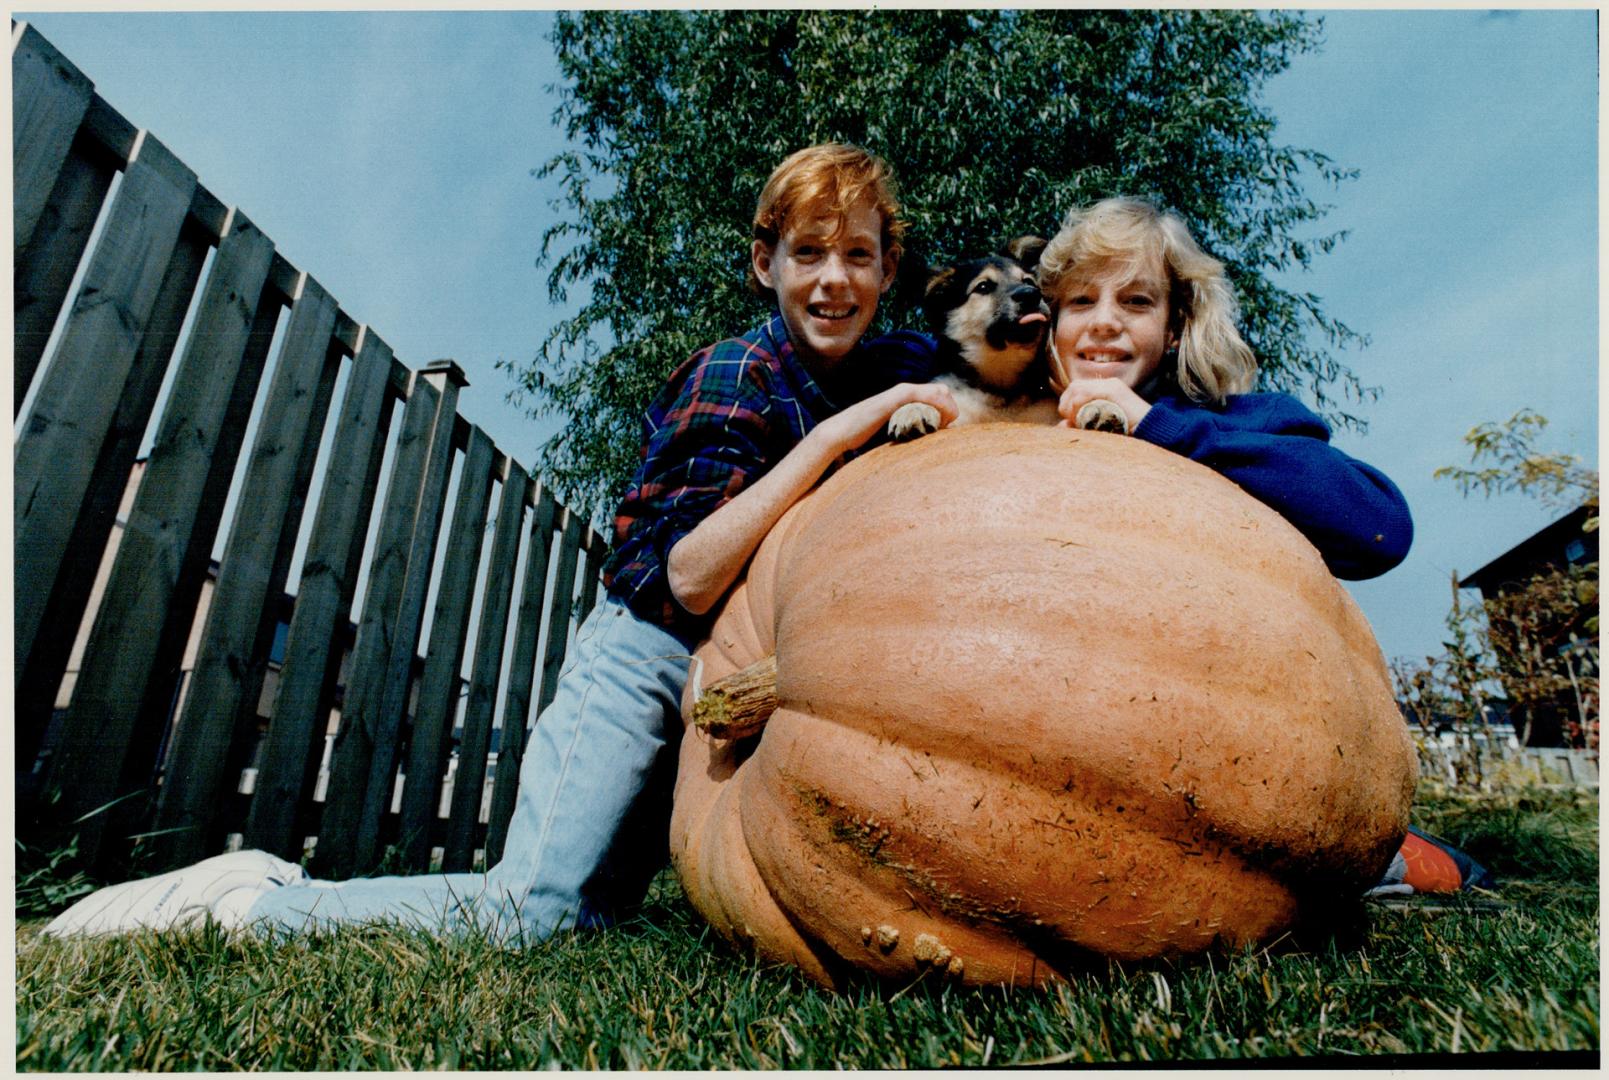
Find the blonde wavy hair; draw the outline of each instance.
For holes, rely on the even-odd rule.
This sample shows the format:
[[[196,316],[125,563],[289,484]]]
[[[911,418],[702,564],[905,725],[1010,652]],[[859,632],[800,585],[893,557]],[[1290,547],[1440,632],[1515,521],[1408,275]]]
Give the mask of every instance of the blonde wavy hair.
[[[1065,386],[1065,371],[1054,351],[1054,325],[1064,293],[1076,276],[1132,274],[1160,259],[1168,276],[1169,329],[1178,341],[1177,381],[1182,391],[1193,401],[1222,405],[1228,395],[1250,391],[1256,381],[1256,358],[1237,329],[1238,305],[1222,263],[1201,249],[1180,217],[1139,199],[1114,198],[1071,210],[1041,256],[1037,274],[1042,291],[1052,304],[1051,360],[1055,383]]]
[[[797,217],[841,216],[867,196],[882,219],[881,240],[883,254],[897,261],[902,253],[906,223],[902,216],[892,169],[882,158],[857,146],[841,143],[823,143],[797,150],[774,169],[761,193],[753,219],[752,237],[775,249],[788,224]],[[751,266],[748,275],[750,290],[760,296],[774,301],[774,292],[759,281]]]

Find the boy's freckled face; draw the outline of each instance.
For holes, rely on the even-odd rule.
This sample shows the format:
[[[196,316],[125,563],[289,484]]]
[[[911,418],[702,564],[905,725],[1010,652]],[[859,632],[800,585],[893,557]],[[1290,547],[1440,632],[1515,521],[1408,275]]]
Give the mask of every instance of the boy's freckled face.
[[[775,292],[791,340],[800,357],[816,375],[829,371],[851,351],[870,325],[880,297],[893,281],[894,259],[885,256],[881,241],[883,217],[869,198],[856,203],[842,218],[826,215],[790,222],[773,249],[756,240],[752,252],[757,279]]]
[[[1070,379],[1117,378],[1131,388],[1139,387],[1156,371],[1166,350],[1174,342],[1169,323],[1167,272],[1158,259],[1151,264],[1131,273],[1112,273],[1109,268],[1093,267],[1089,273],[1074,273],[1060,291],[1054,330],[1056,352]]]

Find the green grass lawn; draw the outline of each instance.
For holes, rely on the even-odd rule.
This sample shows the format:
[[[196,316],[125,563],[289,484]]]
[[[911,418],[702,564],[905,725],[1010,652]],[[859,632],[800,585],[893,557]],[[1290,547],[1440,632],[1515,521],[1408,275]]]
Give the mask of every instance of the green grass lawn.
[[[859,1068],[1481,1052],[1595,1051],[1599,1046],[1598,816],[1595,795],[1536,792],[1498,797],[1421,796],[1416,822],[1460,844],[1504,879],[1499,907],[1366,904],[1352,925],[1255,950],[1223,948],[1188,960],[1104,966],[1076,973],[1068,984],[1041,991],[965,990],[925,982],[895,987],[864,981],[835,997],[788,970],[762,967],[709,934],[667,872],[639,917],[611,931],[569,935],[524,951],[499,950],[475,940],[377,928],[318,935],[276,945],[208,929],[67,944],[38,937],[39,918],[20,923],[17,962],[17,1066],[29,1070],[539,1068]]]

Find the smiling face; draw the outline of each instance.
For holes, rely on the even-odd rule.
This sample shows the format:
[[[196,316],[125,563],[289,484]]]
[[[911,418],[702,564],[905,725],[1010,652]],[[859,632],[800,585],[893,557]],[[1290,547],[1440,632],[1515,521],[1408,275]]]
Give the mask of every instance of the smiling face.
[[[1053,343],[1065,379],[1117,378],[1130,388],[1138,388],[1156,371],[1166,350],[1177,342],[1169,328],[1169,281],[1159,256],[1133,270],[1095,267],[1089,274],[1072,273],[1063,285],[1057,306]]]
[[[958,358],[987,389],[1006,394],[1022,392],[1019,382],[1036,359],[1048,324],[1049,309],[1030,270],[1015,259],[997,255],[961,263],[941,270],[929,279],[923,303],[930,326],[941,338],[941,351]]]
[[[854,204],[841,218],[833,215],[803,216],[787,225],[773,248],[756,239],[752,252],[754,272],[761,283],[775,292],[793,347],[814,376],[828,373],[851,351],[869,326],[881,295],[893,281],[896,259],[884,252],[881,240],[883,217],[869,196]]]

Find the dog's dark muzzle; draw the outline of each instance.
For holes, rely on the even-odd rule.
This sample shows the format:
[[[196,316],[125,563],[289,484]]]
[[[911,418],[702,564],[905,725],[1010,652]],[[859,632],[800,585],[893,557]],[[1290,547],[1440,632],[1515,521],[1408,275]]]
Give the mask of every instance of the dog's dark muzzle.
[[[1011,289],[1003,298],[999,315],[990,326],[987,335],[995,347],[1003,347],[1005,343],[1024,344],[1036,342],[1048,325],[1049,309],[1039,289],[1032,284],[1021,284]],[[1036,313],[1045,318],[1022,320]]]

